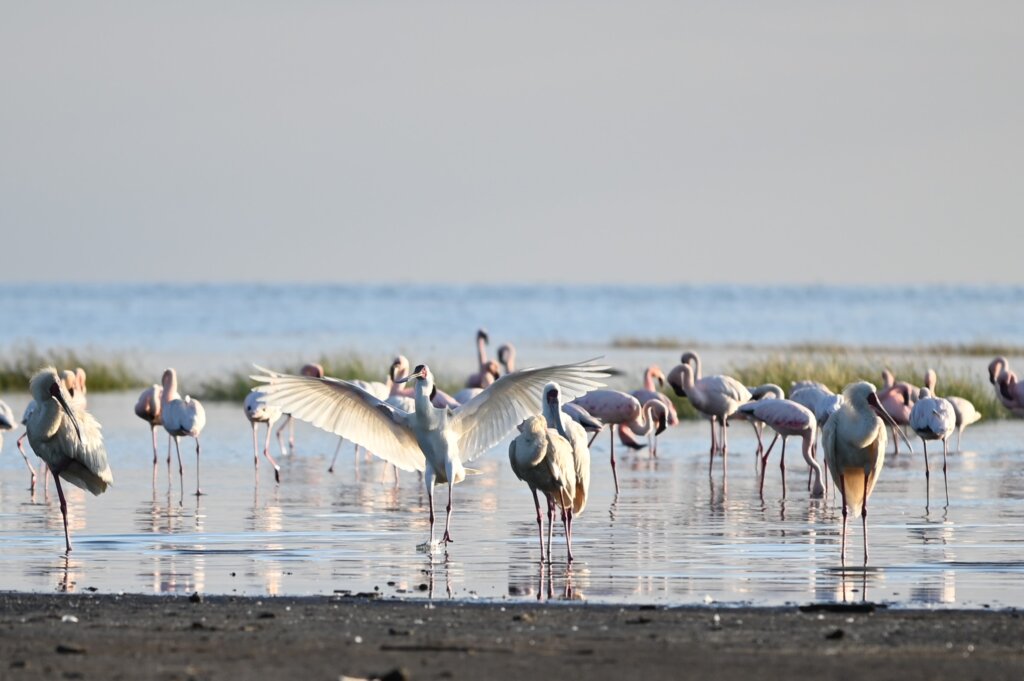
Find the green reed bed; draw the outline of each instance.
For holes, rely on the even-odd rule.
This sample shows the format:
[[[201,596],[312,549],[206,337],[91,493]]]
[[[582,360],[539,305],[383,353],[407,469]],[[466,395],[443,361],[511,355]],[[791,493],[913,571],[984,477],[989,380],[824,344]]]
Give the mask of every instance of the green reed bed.
[[[123,359],[95,356],[64,349],[39,350],[33,347],[23,347],[7,352],[0,361],[0,392],[27,392],[30,378],[39,369],[48,366],[53,366],[60,370],[81,367],[87,372],[87,390],[97,392],[109,392],[140,387],[146,384],[138,372]]]

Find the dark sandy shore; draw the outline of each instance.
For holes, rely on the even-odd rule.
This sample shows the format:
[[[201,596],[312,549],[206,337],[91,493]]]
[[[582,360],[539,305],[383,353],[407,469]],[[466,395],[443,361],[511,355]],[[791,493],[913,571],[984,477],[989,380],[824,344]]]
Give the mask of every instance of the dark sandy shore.
[[[255,598],[209,597],[195,603],[186,597],[0,594],[0,679],[241,679],[246,678],[337,679],[341,676],[425,679],[510,679],[533,678],[600,679],[667,678],[732,679],[791,678],[812,673],[826,679],[1020,679],[1024,674],[1024,622],[1017,611],[916,611],[863,608],[841,611],[789,608],[662,608],[560,604],[552,605],[387,601],[358,598]]]

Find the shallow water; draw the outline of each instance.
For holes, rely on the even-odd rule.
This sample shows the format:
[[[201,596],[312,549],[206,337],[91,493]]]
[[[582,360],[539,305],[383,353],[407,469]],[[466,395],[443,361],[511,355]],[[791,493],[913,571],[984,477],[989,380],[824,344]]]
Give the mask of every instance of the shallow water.
[[[265,460],[254,479],[250,429],[239,405],[208,404],[201,467],[203,497],[195,498],[195,455],[190,443],[183,448],[184,491],[174,470],[169,490],[164,433],[155,486],[148,427],[131,413],[134,394],[90,395],[90,409],[103,424],[116,486],[98,498],[75,489],[69,494],[73,552],[64,557],[60,514],[53,488],[30,495],[27,474],[9,433],[0,456],[0,571],[4,590],[264,594],[329,594],[337,590],[413,598],[556,599],[571,597],[597,602],[683,604],[715,602],[758,605],[867,599],[902,606],[1024,606],[1024,475],[1021,468],[1024,422],[981,423],[967,430],[963,452],[949,456],[949,507],[944,503],[940,449],[932,449],[931,504],[927,511],[921,445],[915,441],[916,454],[890,457],[870,503],[870,564],[863,570],[860,522],[851,523],[847,570],[839,568],[840,515],[832,499],[810,501],[797,442],[787,448],[787,499],[782,499],[776,448],[769,463],[763,502],[757,495],[751,430],[743,423],[731,428],[729,465],[725,482],[720,459],[710,480],[707,471],[707,424],[688,421],[662,435],[658,457],[618,450],[621,493],[614,497],[605,434],[594,445],[593,483],[587,508],[574,525],[575,564],[569,570],[559,529],[554,542],[555,564],[540,568],[533,503],[527,487],[511,474],[504,444],[475,462],[483,472],[455,488],[454,543],[435,555],[416,550],[428,534],[426,495],[415,473],[402,473],[399,486],[382,481],[383,463],[355,456],[346,442],[334,474],[327,472],[336,439],[305,424],[298,424],[296,454],[280,459],[284,481],[278,487]],[[20,414],[25,397],[3,396]],[[448,487],[438,486],[437,506],[442,510]]]

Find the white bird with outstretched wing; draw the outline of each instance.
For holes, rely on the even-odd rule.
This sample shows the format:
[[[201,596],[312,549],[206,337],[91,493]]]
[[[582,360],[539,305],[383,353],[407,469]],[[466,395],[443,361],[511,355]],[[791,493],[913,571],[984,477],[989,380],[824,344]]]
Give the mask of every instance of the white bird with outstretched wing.
[[[433,376],[426,364],[417,366],[411,375],[395,382],[414,381],[415,412],[409,413],[396,409],[351,383],[342,380],[281,374],[258,367],[263,373],[252,376],[261,386],[266,402],[318,427],[348,439],[404,470],[422,470],[430,504],[431,540],[429,546],[433,547],[433,486],[435,481],[450,483],[444,542],[450,542],[451,486],[466,478],[463,463],[473,460],[496,445],[527,417],[537,414],[543,387],[550,382],[560,383],[564,394],[571,398],[603,386],[599,379],[607,376],[607,367],[585,362],[524,370],[504,376],[457,410],[433,407],[431,396],[435,389]]]

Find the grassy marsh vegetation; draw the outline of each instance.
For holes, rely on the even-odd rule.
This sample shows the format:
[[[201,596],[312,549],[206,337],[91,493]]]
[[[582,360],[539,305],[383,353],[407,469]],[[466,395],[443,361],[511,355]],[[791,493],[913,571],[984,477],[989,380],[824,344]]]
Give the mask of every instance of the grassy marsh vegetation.
[[[47,366],[54,366],[60,370],[81,367],[87,372],[87,387],[89,391],[102,392],[124,390],[144,386],[145,382],[134,368],[124,359],[106,357],[92,356],[65,349],[40,350],[32,346],[14,348],[0,359],[0,391],[9,392],[27,392],[30,378],[38,370]]]

